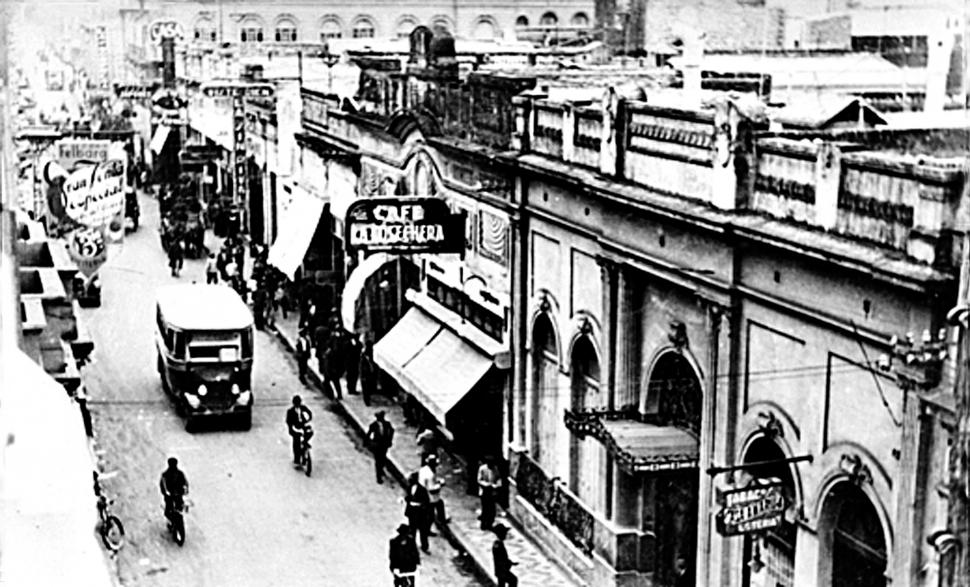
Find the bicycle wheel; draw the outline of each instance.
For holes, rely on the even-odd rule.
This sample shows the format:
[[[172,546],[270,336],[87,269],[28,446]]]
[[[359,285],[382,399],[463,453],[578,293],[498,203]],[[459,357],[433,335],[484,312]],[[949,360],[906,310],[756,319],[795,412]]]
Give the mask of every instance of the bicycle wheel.
[[[123,525],[119,518],[113,515],[108,515],[105,519],[101,526],[100,532],[102,541],[107,549],[113,552],[120,550],[124,544],[125,538],[125,533]]]
[[[181,547],[184,545],[185,539],[185,532],[184,521],[181,516],[177,516],[172,524],[172,533],[175,543]]]
[[[307,477],[311,477],[312,467],[312,459],[310,449],[306,449],[304,455],[304,470]]]

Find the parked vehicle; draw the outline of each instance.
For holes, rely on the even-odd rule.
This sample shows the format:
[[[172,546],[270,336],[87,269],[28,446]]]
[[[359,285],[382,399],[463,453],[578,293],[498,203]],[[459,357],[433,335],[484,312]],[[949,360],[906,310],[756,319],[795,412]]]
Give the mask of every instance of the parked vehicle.
[[[218,416],[233,418],[245,429],[251,428],[253,396],[251,381],[254,345],[253,317],[249,309],[234,291],[225,285],[181,284],[160,288],[157,299],[155,339],[157,352],[157,368],[165,391],[173,400],[178,410],[185,418],[185,430],[191,430],[199,419]]]

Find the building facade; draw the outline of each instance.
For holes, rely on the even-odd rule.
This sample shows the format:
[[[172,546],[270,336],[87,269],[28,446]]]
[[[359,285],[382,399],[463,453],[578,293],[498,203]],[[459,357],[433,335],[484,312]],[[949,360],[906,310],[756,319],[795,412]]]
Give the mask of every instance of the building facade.
[[[555,103],[540,96],[516,99],[522,261],[513,304],[518,309],[511,457],[516,475],[512,510],[520,522],[592,584],[674,585],[685,573],[700,585],[936,585],[950,561],[927,541],[946,526],[947,472],[945,444],[953,425],[953,380],[942,367],[953,338],[945,318],[956,298],[955,213],[963,196],[963,131],[793,133],[769,135],[761,116],[728,99],[708,108],[674,109],[621,99],[608,91],[599,105]],[[756,523],[738,530],[739,500],[772,492],[786,508],[767,528]],[[921,153],[919,164],[898,154]]]

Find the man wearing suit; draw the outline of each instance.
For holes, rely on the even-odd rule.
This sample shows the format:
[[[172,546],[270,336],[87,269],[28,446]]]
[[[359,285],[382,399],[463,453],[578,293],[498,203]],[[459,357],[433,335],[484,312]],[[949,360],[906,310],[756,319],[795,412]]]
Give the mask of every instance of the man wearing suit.
[[[508,532],[508,528],[503,524],[499,523],[494,525],[492,531],[496,534],[497,538],[494,542],[492,548],[494,570],[498,587],[517,587],[517,578],[511,571],[512,566],[518,564],[510,560],[505,545],[504,540]]]
[[[375,413],[375,419],[368,428],[367,437],[375,458],[375,470],[377,483],[382,484],[384,476],[384,470],[387,459],[387,452],[392,445],[394,430],[390,423],[384,419],[385,412],[382,410]]]

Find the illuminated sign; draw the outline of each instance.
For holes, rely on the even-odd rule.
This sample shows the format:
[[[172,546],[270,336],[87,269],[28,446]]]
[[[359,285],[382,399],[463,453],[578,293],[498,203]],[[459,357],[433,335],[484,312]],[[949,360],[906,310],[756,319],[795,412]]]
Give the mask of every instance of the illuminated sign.
[[[725,536],[739,535],[779,527],[784,522],[784,513],[787,507],[781,482],[763,485],[753,485],[745,488],[728,491],[722,494],[724,506],[716,515],[716,521],[718,532]]]
[[[465,213],[452,214],[444,200],[438,198],[418,197],[377,197],[357,200],[348,209],[346,215],[345,242],[348,249],[370,251],[380,251],[402,253],[464,253],[464,235]]]

